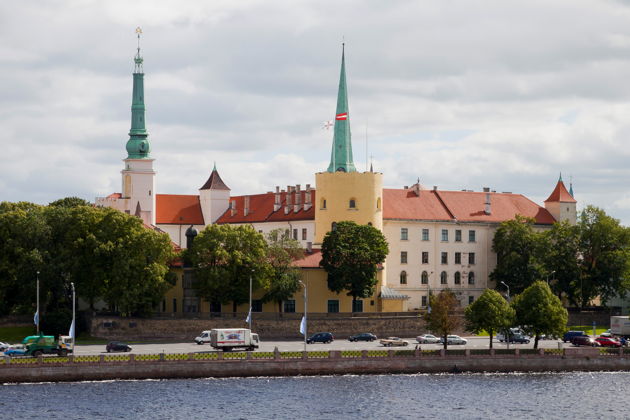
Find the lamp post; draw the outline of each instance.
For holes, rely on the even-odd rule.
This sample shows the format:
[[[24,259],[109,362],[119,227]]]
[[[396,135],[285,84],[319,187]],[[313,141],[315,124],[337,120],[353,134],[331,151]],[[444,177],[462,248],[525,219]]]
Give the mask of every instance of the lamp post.
[[[509,327],[508,328],[505,335],[507,345],[507,349],[509,349],[510,341],[510,337],[511,331]],[[503,281],[501,281],[501,284],[505,286],[507,289],[507,298],[508,304],[510,301],[510,289],[508,285]]]
[[[303,333],[304,337],[304,350],[306,353],[307,349],[307,331],[308,333],[307,324],[307,306],[308,298],[307,287],[306,283],[305,283],[300,280],[299,279],[300,285],[301,283],[304,289],[304,312],[303,316],[304,324],[304,329]]]
[[[550,275],[554,275],[556,271],[554,270],[547,274],[546,279],[547,284],[549,285],[549,277]]]
[[[248,323],[248,327],[251,332],[252,326],[252,275],[250,272],[249,281],[249,306]]]
[[[71,338],[72,346],[71,348],[74,355],[75,343],[75,337],[76,325],[75,321],[76,317],[76,304],[75,287],[73,282],[71,282],[72,292],[72,303],[73,311],[71,329]]]
[[[39,303],[39,271],[36,272],[37,275],[36,280],[37,278],[36,285],[36,290],[37,296],[36,300],[37,304],[36,313],[37,317],[36,318],[37,335],[41,334],[40,333],[40,322]]]

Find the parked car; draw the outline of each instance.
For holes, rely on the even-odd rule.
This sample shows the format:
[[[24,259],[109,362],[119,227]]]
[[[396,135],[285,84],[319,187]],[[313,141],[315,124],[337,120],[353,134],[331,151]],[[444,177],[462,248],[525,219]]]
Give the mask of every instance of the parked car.
[[[110,341],[106,346],[106,351],[109,352],[129,352],[133,349],[127,344],[122,342],[116,341]]]
[[[564,335],[562,340],[566,343],[567,342],[571,342],[573,337],[580,336],[587,336],[587,334],[583,331],[567,331]]]
[[[0,342],[0,352],[4,352],[6,350],[10,347],[10,344],[4,342]]]
[[[379,340],[381,345],[389,347],[394,346],[406,346],[410,343],[400,338],[396,337],[388,337],[384,339]]]
[[[447,345],[465,345],[467,344],[467,340],[457,335],[448,335],[447,338]],[[439,342],[443,343],[443,338],[441,338]]]
[[[26,354],[26,350],[25,346],[21,344],[16,344],[18,345],[12,345],[4,351],[4,355],[7,356],[23,356]]]
[[[530,338],[522,334],[513,334],[508,337],[510,343],[514,343],[529,344],[530,342]]]
[[[421,344],[433,344],[440,343],[440,338],[430,334],[424,334],[416,337],[416,341]]]
[[[361,333],[349,337],[348,339],[350,342],[363,341],[367,341],[371,342],[376,340],[377,336],[371,333]]]
[[[334,339],[332,333],[328,332],[319,332],[321,333],[316,333],[307,338],[307,344],[316,343],[331,343]]]
[[[571,344],[575,346],[586,346],[599,347],[600,345],[599,343],[590,337],[585,335],[577,335],[571,339]]]
[[[620,342],[613,338],[609,337],[599,337],[594,340],[599,343],[602,347],[620,347],[622,346],[621,342]]]

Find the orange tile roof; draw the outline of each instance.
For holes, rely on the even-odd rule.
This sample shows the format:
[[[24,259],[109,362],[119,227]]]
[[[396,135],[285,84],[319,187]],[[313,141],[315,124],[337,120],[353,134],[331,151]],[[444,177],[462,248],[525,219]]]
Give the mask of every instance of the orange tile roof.
[[[485,192],[424,190],[420,190],[420,195],[416,196],[412,190],[400,190],[384,189],[383,194],[383,219],[430,220],[454,220],[472,222],[492,222],[497,223],[511,219],[518,215],[535,218],[537,224],[553,224],[555,220],[548,211],[520,194],[500,193],[490,193],[491,211],[489,215],[485,213]]]
[[[122,198],[122,194],[120,193],[113,193],[109,195],[105,198]]]
[[[284,206],[286,203],[287,192],[281,192],[281,207],[274,213],[275,193],[271,192],[263,194],[230,197],[230,202],[236,202],[236,211],[234,216],[229,208],[216,222],[218,224],[241,223],[272,222],[277,222],[299,220],[314,220],[315,210],[313,206],[307,211],[304,211],[304,202],[306,195],[306,190],[301,190],[301,203],[299,212],[293,212],[293,204],[289,213],[285,214]],[[247,215],[244,214],[245,202],[246,196],[249,200],[249,210]],[[311,203],[315,203],[315,191],[311,188]],[[295,194],[292,194],[292,203],[295,202]]]
[[[556,202],[573,203],[577,202],[571,195],[567,190],[562,180],[560,180],[551,194],[545,202]]]
[[[319,264],[322,258],[321,249],[313,249],[311,253],[305,253],[303,258],[295,261],[291,264],[297,267],[304,268],[319,268],[320,266]]]
[[[205,225],[198,195],[184,195],[156,194],[156,224],[182,224]]]

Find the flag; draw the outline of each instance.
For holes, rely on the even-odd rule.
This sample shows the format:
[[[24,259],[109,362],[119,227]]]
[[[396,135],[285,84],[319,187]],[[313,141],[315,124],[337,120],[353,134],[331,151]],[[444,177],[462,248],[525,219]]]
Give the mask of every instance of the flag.
[[[73,321],[72,321],[68,335],[73,339],[75,338],[75,322],[73,318]]]
[[[245,322],[249,324],[251,321],[251,306],[250,308]]]
[[[307,334],[306,333],[306,318],[307,317],[303,316],[300,325],[300,333],[303,335]]]
[[[346,113],[340,113],[336,115],[336,120],[347,120],[348,115],[347,111]]]
[[[39,321],[39,311],[37,311],[34,315],[34,324],[37,325],[38,325]]]
[[[328,130],[329,129],[333,126],[332,121],[325,121],[323,124],[322,129]]]

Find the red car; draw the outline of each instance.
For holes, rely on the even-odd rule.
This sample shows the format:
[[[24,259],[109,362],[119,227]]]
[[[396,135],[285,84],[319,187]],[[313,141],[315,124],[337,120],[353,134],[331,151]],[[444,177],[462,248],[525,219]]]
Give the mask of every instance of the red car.
[[[606,337],[599,337],[594,340],[597,342],[603,347],[620,347],[622,346],[620,342],[612,338]]]

